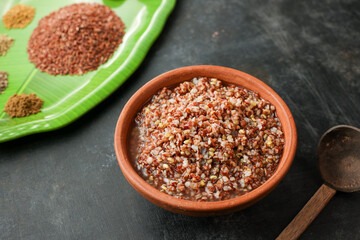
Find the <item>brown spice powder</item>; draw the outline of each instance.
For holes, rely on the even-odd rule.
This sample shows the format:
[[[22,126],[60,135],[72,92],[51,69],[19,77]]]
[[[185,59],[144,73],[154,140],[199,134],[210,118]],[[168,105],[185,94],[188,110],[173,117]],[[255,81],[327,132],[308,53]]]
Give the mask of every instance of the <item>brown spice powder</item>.
[[[17,4],[8,11],[3,17],[3,22],[5,27],[9,29],[14,28],[25,28],[33,19],[35,15],[35,8],[28,6],[20,4]]]
[[[29,55],[29,60],[35,64],[42,72],[46,72],[53,75],[81,75],[89,71],[95,70],[109,59],[122,41],[125,26],[121,20],[109,7],[99,4],[80,3],[70,5],[53,12],[40,20],[38,26],[33,32],[29,41],[27,50]]]
[[[38,113],[43,104],[43,100],[40,98],[35,95],[37,94],[32,93],[27,95],[27,94],[22,93],[24,94],[15,94],[9,98],[9,99],[6,104],[5,107],[4,111],[12,118],[17,117],[23,117]]]
[[[5,56],[10,47],[13,45],[14,39],[11,38],[4,34],[0,34],[0,56]]]
[[[0,71],[0,94],[7,88],[8,84],[8,73],[4,71]]]

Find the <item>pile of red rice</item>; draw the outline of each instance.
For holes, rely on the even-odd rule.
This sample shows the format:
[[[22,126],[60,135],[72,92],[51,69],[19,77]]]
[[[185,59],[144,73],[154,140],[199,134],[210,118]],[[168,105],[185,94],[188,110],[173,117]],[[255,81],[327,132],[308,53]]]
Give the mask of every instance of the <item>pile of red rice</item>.
[[[125,26],[119,17],[108,7],[100,4],[92,3],[80,3],[70,5],[53,12],[40,20],[37,28],[34,30],[28,43],[28,48],[29,60],[35,64],[41,71],[54,75],[81,75],[89,71],[95,70],[109,59],[122,41]]]

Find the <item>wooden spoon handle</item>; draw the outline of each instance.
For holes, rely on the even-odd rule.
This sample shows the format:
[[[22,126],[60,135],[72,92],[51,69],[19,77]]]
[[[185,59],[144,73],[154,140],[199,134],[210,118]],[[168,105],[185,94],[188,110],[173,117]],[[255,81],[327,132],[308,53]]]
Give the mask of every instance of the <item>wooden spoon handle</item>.
[[[279,240],[289,240],[298,239],[300,236],[322,210],[334,195],[337,191],[323,184],[312,197],[302,209],[290,223],[281,233],[276,239]]]

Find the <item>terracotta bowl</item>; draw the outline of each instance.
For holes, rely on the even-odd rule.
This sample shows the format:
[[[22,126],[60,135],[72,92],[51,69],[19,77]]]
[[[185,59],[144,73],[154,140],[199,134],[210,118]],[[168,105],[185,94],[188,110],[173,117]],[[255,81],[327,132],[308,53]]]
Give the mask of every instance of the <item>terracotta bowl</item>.
[[[115,150],[120,167],[124,175],[128,181],[140,194],[153,203],[163,208],[175,212],[195,216],[205,216],[226,214],[243,209],[257,202],[271,192],[279,183],[288,171],[294,159],[297,143],[297,135],[295,123],[292,115],[289,109],[285,103],[271,88],[261,81],[254,77],[237,70],[218,66],[191,66],[173,70],[156,77],[143,86],[132,96],[123,109],[117,123],[115,134]],[[269,101],[275,106],[278,117],[282,123],[285,139],[285,145],[282,158],[277,169],[271,178],[258,188],[244,195],[239,196],[233,199],[213,202],[198,202],[187,200],[178,199],[161,192],[150,185],[137,173],[132,162],[129,157],[129,133],[136,114],[141,107],[159,90],[166,86],[172,86],[191,79],[195,77],[203,77],[214,77],[226,83],[237,85],[259,93],[261,97]]]

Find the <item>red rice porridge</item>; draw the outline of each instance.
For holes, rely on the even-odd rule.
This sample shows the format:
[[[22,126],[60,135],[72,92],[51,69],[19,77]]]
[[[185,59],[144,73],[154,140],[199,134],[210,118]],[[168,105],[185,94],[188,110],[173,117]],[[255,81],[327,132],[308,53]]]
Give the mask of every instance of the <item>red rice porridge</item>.
[[[135,165],[141,176],[150,184],[161,191],[177,198],[196,201],[213,201],[229,199],[246,193],[258,187],[271,177],[278,165],[281,158],[285,142],[281,124],[276,114],[275,106],[260,97],[258,93],[233,85],[224,85],[220,80],[213,78],[200,77],[180,84],[172,89],[164,88],[153,96],[137,115],[132,133],[133,139],[137,141],[134,153]]]

